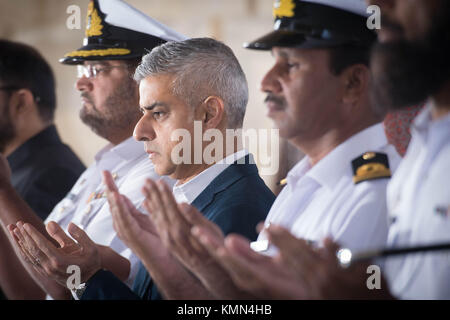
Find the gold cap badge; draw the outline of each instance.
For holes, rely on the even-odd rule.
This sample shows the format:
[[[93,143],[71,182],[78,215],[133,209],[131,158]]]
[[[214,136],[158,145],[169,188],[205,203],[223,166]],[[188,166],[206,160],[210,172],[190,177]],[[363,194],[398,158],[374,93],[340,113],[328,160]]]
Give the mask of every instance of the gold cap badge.
[[[86,28],[85,35],[89,37],[94,36],[98,36],[102,35],[102,31],[101,31],[103,28],[102,21],[98,13],[96,8],[94,7],[94,3],[95,2],[91,1],[88,6],[87,18],[86,23]]]
[[[293,17],[294,15],[295,3],[291,0],[277,0],[274,2],[273,11],[273,16],[276,18],[289,17]]]

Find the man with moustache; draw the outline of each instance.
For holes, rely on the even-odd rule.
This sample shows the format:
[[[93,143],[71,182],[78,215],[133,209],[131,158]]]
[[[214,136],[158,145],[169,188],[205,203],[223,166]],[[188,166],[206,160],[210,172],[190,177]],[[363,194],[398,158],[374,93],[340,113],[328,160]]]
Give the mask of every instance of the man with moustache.
[[[388,189],[388,202],[389,214],[393,222],[389,231],[388,246],[399,247],[435,244],[450,241],[450,190],[447,186],[450,179],[450,62],[448,56],[450,49],[449,21],[450,13],[450,2],[443,0],[421,1],[368,1],[381,8],[384,23],[378,33],[379,41],[372,55],[376,97],[392,109],[400,109],[424,101],[428,101],[425,109],[417,118],[412,129],[412,139],[406,155]],[[387,279],[391,293],[398,298],[409,299],[450,299],[450,260],[448,251],[440,253],[427,253],[386,260],[384,275]]]
[[[368,67],[370,47],[376,35],[366,28],[366,15],[365,5],[359,1],[342,2],[315,0],[310,1],[276,1],[274,9],[275,18],[275,31],[247,45],[251,49],[271,50],[276,61],[262,81],[262,90],[267,93],[266,103],[269,110],[269,116],[280,130],[280,135],[288,139],[307,156],[288,173],[286,185],[274,203],[266,219],[265,228],[273,224],[280,224],[291,230],[294,234],[318,245],[327,235],[354,249],[363,249],[385,245],[387,236],[388,224],[386,213],[386,187],[390,173],[388,169],[395,170],[400,158],[394,147],[387,142],[382,123],[384,112],[372,110],[369,99],[370,73]],[[172,253],[198,277],[206,288],[219,298],[241,297],[240,289],[233,286],[232,281],[216,281],[233,277],[217,263],[209,263],[207,269],[195,265],[196,260],[209,261],[218,254],[223,243],[223,236],[211,222],[204,219],[198,210],[188,206],[191,218],[184,228],[185,237],[173,238],[173,243],[168,245]],[[276,255],[276,248],[269,244],[264,230],[253,245],[256,250]],[[161,215],[169,220],[181,221],[180,215],[167,203]],[[208,255],[200,246],[185,243],[210,241],[212,247]],[[249,293],[256,297],[263,295],[271,298],[271,290],[257,291]],[[173,234],[176,230],[168,225],[163,230]],[[158,190],[168,197],[168,190]],[[189,246],[189,256],[182,253]],[[199,229],[207,234],[198,234]]]
[[[385,169],[395,170],[400,159],[399,155],[387,141],[381,122],[384,116],[383,110],[373,110],[369,97],[371,84],[368,66],[369,52],[375,36],[365,25],[367,16],[364,4],[357,0],[343,3],[323,0],[303,1],[274,1],[275,31],[245,45],[250,49],[271,50],[275,58],[275,64],[267,73],[261,83],[262,90],[267,93],[266,103],[269,116],[280,130],[280,135],[286,138],[306,155],[288,174],[285,187],[278,197],[267,218],[265,225],[278,224],[287,227],[296,235],[311,241],[319,241],[329,235],[352,248],[366,248],[385,244],[387,232],[385,189],[390,176]],[[259,240],[265,240],[263,232]]]
[[[178,180],[172,190],[164,182],[148,180],[144,189],[146,200],[143,205],[150,215],[142,214],[126,196],[120,194],[110,174],[105,173],[105,177],[114,225],[120,238],[138,255],[142,263],[132,291],[108,270],[103,270],[91,248],[93,243],[85,236],[81,240],[83,254],[57,253],[55,248],[31,228],[18,233],[18,237],[29,243],[22,248],[27,255],[41,258],[46,274],[62,283],[66,282],[65,267],[71,261],[76,262],[82,270],[81,281],[86,283],[82,290],[77,291],[77,296],[82,299],[158,299],[162,297],[169,299],[198,299],[215,297],[202,285],[202,280],[194,276],[177,258],[180,252],[173,249],[171,244],[180,240],[184,246],[183,256],[191,255],[192,248],[185,233],[190,222],[188,214],[182,210],[190,204],[202,212],[204,219],[216,224],[220,233],[236,233],[254,240],[257,235],[255,228],[258,222],[264,219],[275,197],[260,177],[252,155],[242,148],[241,130],[248,98],[248,90],[245,75],[231,49],[222,43],[210,38],[194,38],[183,41],[167,43],[155,48],[144,57],[135,74],[135,79],[139,82],[140,104],[143,115],[135,129],[135,138],[144,143],[158,173]],[[197,268],[208,269],[211,265],[209,259],[198,259],[194,264]],[[229,282],[217,273],[214,282]],[[212,143],[204,140],[212,131],[215,139]],[[174,216],[165,216],[164,210],[171,208]],[[237,134],[228,135],[230,130],[238,130]],[[183,137],[181,141],[173,138],[179,134]],[[203,144],[194,147],[198,138]],[[51,261],[57,261],[58,267],[53,267]]]
[[[11,170],[11,184],[22,198],[41,220],[45,220],[51,210],[69,191],[85,168],[81,162],[69,147],[60,140],[57,130],[53,122],[56,106],[55,81],[53,73],[50,67],[43,57],[33,48],[24,44],[0,39],[0,153],[6,157]],[[14,256],[10,258],[7,254],[14,254],[12,248],[3,252],[2,259],[9,263],[0,265],[0,279],[8,278],[13,279],[16,274],[15,270],[21,267],[18,260]],[[0,230],[0,242],[5,246],[9,246],[8,235]],[[0,280],[4,292],[8,297],[14,289],[7,286],[5,282]],[[23,280],[18,277],[13,281],[19,283]]]
[[[58,243],[59,250],[66,252],[80,249],[76,246],[69,247],[64,245],[63,230],[54,221],[58,223],[63,229],[67,229],[76,240],[88,234],[95,243],[94,249],[102,266],[112,271],[121,279],[131,284],[136,274],[138,259],[116,235],[101,181],[101,170],[110,170],[115,181],[121,191],[129,196],[134,205],[139,206],[143,199],[139,190],[147,177],[158,178],[147,156],[141,143],[136,142],[131,135],[141,113],[136,107],[139,101],[138,88],[131,76],[145,51],[169,40],[180,40],[185,38],[120,0],[108,1],[90,1],[88,9],[86,36],[83,47],[67,54],[60,62],[66,64],[77,65],[79,78],[75,86],[81,93],[83,104],[80,114],[81,119],[98,135],[106,139],[110,143],[96,155],[94,163],[81,176],[64,199],[55,207],[47,219],[47,228],[13,189],[9,180],[7,165],[3,164],[0,170],[0,217],[3,228],[16,223],[19,228],[23,228],[23,223],[18,221],[25,221],[31,224],[49,239]],[[67,286],[61,285],[42,276],[40,260],[22,256],[16,249],[17,258],[21,259],[24,268],[16,270],[17,275],[23,278],[23,286],[13,283],[7,285],[15,289],[15,294],[11,298],[39,299],[45,297],[42,288],[54,298],[67,298],[71,296]],[[0,263],[12,263],[2,259]]]
[[[450,48],[449,20],[450,2],[443,0],[422,1],[382,0],[372,0],[368,3],[380,6],[382,17],[382,26],[378,33],[378,41],[372,52],[372,66],[376,99],[391,109],[403,109],[427,100],[427,105],[412,125],[412,138],[406,154],[388,187],[387,200],[391,225],[389,230],[387,246],[397,248],[450,243],[450,190],[447,185],[450,178],[450,66],[448,55]],[[336,260],[337,243],[326,241],[325,250],[318,252],[311,249],[303,240],[294,238],[287,230],[273,226],[268,231],[270,238],[280,250],[280,255],[275,258],[264,257],[251,251],[248,242],[239,237],[230,237],[222,248],[218,258],[231,274],[240,288],[253,292],[269,289],[276,293],[272,297],[321,299],[366,298],[435,299],[450,299],[450,260],[448,251],[418,253],[375,260],[371,263],[383,262],[381,288],[369,290],[367,286],[369,262],[355,263],[348,268],[341,268]],[[258,272],[251,273],[257,267]]]

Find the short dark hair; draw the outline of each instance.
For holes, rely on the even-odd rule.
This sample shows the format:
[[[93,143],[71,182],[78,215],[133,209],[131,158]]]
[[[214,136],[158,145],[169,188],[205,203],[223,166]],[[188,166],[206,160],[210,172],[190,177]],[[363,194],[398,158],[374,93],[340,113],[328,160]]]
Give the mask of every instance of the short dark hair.
[[[0,80],[2,86],[6,86],[29,89],[32,93],[35,99],[40,117],[44,121],[49,121],[53,120],[56,107],[55,80],[53,72],[50,66],[37,50],[25,44],[0,39]]]
[[[353,65],[362,64],[369,67],[370,63],[370,54],[371,46],[343,45],[329,48],[330,58],[329,63],[330,71],[335,75],[339,75],[347,68]]]

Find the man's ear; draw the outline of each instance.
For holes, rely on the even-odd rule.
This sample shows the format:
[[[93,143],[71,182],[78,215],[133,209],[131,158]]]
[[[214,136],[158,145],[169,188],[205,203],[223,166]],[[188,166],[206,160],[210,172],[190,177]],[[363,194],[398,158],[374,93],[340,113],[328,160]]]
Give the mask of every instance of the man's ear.
[[[29,89],[20,89],[15,91],[11,94],[9,102],[10,102],[10,106],[11,116],[13,119],[17,119],[19,117],[24,113],[37,112],[35,106],[34,97],[32,93]]]
[[[223,119],[225,115],[224,104],[223,100],[219,97],[215,96],[210,96],[203,101],[204,111],[203,122],[207,129],[215,128],[219,127],[219,126]]]
[[[350,67],[344,70],[341,76],[344,82],[344,90],[343,103],[352,105],[359,101],[363,95],[365,95],[369,82],[370,77],[370,73],[368,67],[362,64],[358,64]]]

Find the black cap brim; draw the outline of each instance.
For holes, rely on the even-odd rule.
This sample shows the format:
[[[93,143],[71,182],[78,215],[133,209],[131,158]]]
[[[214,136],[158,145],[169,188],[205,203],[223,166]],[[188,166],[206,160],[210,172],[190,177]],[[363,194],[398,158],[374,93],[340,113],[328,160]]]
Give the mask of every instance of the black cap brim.
[[[72,52],[68,53],[61,59],[59,61],[64,64],[73,65],[81,64],[85,61],[114,60],[123,60],[134,59],[142,57],[142,52],[133,52],[133,50],[129,48],[122,48],[115,46],[96,44],[88,44]],[[153,48],[149,48],[150,50]]]
[[[285,30],[281,29],[279,30],[275,30],[249,43],[244,43],[244,48],[259,50],[270,50],[274,47],[281,47],[300,48],[307,49],[332,47],[344,44],[349,42],[348,39],[328,39],[314,38],[303,33],[290,30]]]

